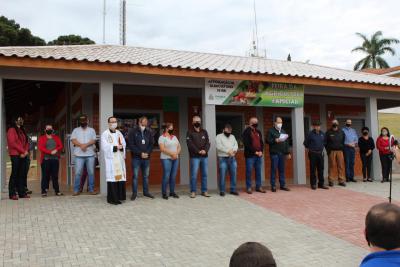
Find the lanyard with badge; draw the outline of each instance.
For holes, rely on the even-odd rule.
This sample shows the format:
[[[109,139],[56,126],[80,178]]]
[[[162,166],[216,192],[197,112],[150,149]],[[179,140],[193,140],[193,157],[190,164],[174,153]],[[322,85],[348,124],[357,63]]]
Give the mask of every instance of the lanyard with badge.
[[[144,129],[142,132],[141,130],[142,141],[142,145],[143,145],[147,142],[145,142]]]

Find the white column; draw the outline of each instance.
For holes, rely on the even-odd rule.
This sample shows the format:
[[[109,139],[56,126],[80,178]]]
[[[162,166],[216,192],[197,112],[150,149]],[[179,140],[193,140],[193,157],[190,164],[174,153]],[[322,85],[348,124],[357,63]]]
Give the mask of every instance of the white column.
[[[304,139],[304,111],[303,107],[299,108],[292,108],[292,125],[293,153],[293,164],[294,184],[306,184],[305,149],[303,145]]]
[[[321,103],[320,106],[320,114],[321,130],[325,132],[325,134],[328,129],[328,125],[327,116],[326,105],[325,103]],[[328,175],[328,157],[326,154],[324,157],[324,177],[327,177]]]
[[[256,107],[256,116],[259,122],[258,124],[259,129],[261,132],[263,136],[263,140],[265,140],[265,137],[266,133],[264,127],[264,126],[263,107]],[[265,185],[266,178],[265,177],[265,154],[262,161],[261,170],[261,179],[263,184]],[[265,149],[264,150],[265,152]]]
[[[5,112],[5,108],[3,98],[3,79],[0,78],[0,111],[2,111],[2,113],[0,119],[0,148],[1,146],[0,155],[0,199],[1,201],[3,191],[5,186],[6,178],[6,152],[7,154],[6,147],[7,143],[6,138],[6,133]]]
[[[186,144],[186,135],[188,128],[188,106],[187,97],[185,96],[180,96],[179,99],[179,137],[180,143],[182,148],[180,158],[180,184],[183,185],[188,185],[189,183],[189,155],[188,150]]]
[[[377,98],[375,97],[370,97],[366,98],[366,126],[370,128],[370,134],[373,139],[374,139],[375,141],[379,134],[378,110],[377,105]],[[377,180],[380,179],[381,175],[381,168],[378,151],[375,149],[373,153],[372,173],[372,177]]]
[[[205,103],[206,98],[205,89],[204,87],[202,90],[202,116],[203,126],[208,132],[209,137],[210,141],[210,148],[208,154],[208,189],[214,190],[218,189],[217,174],[217,163],[216,144],[215,140],[216,136],[216,116],[215,105],[210,105]]]
[[[99,122],[100,136],[108,128],[107,121],[108,118],[113,115],[113,83],[109,81],[102,81],[99,85]],[[102,195],[107,195],[107,187],[105,169],[105,162],[102,154],[100,157],[100,191]]]

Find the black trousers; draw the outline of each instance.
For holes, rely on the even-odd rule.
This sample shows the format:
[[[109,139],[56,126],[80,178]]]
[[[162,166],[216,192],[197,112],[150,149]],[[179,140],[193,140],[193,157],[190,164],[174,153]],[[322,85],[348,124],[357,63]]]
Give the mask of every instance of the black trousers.
[[[382,180],[387,181],[389,180],[390,170],[392,167],[392,160],[391,155],[380,155],[381,166],[382,170]]]
[[[11,168],[12,168],[10,177],[9,182],[9,197],[11,197],[18,194],[21,197],[26,195],[25,182],[25,178],[27,173],[26,168],[26,158],[21,158],[18,156],[10,156],[11,162]]]
[[[42,194],[46,193],[48,191],[50,179],[51,179],[53,187],[55,193],[59,193],[60,192],[59,187],[58,177],[59,169],[59,160],[57,159],[47,159],[43,161],[41,165],[42,173],[41,190]]]
[[[118,203],[119,201],[126,200],[126,183],[125,181],[122,181],[118,182],[107,182],[107,202],[112,204],[114,203]]]
[[[28,191],[27,181],[28,177],[28,175],[30,168],[30,164],[31,162],[29,154],[28,155],[25,159],[25,171],[23,179],[24,187],[25,191]]]
[[[309,152],[308,155],[310,162],[310,181],[311,185],[316,185],[317,183],[317,174],[318,176],[318,186],[323,186],[324,184],[324,156],[322,152],[321,153],[313,152]]]
[[[369,179],[371,178],[371,174],[372,158],[372,154],[371,154],[368,156],[367,156],[364,154],[360,154],[360,156],[362,163],[362,167],[363,179]]]

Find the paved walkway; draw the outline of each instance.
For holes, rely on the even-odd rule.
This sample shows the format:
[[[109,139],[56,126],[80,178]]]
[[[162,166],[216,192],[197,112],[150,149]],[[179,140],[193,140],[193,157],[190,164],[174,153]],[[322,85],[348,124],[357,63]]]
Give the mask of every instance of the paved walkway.
[[[243,193],[240,197],[227,196],[223,198],[216,195],[208,199],[203,197],[191,199],[183,193],[180,199],[171,199],[167,201],[159,198],[152,200],[140,198],[134,202],[128,201],[120,206],[110,206],[105,202],[105,198],[100,196],[58,197],[49,197],[44,199],[37,197],[27,200],[13,201],[5,200],[0,202],[0,266],[228,266],[230,256],[235,248],[245,241],[259,241],[271,248],[279,266],[357,266],[368,251],[363,240],[362,230],[365,213],[369,206],[385,200],[384,195],[387,184],[373,183],[368,184],[359,183],[350,185],[346,189],[322,190],[312,191],[304,187],[293,187],[293,192],[284,192],[248,195]],[[400,188],[400,181],[395,180],[395,188]],[[400,201],[400,194],[396,193],[395,198]]]

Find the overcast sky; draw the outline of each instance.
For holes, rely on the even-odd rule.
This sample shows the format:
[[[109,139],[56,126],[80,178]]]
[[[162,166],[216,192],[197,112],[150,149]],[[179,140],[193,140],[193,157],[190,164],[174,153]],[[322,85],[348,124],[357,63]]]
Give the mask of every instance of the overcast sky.
[[[361,58],[361,54],[351,53],[352,48],[362,43],[355,35],[355,31],[369,35],[378,30],[382,30],[385,36],[400,39],[400,17],[398,13],[400,6],[399,0],[266,0],[256,0],[258,23],[259,46],[266,49],[267,58],[285,59],[290,52],[294,61],[310,61],[311,63],[343,68],[351,69],[356,61]],[[127,0],[127,45],[176,49],[239,55],[246,55],[250,48],[254,27],[253,0]],[[102,20],[103,0],[0,0],[0,14],[16,20],[23,27],[28,27],[35,34],[49,41],[62,34],[78,34],[92,39],[97,43],[102,43]],[[107,0],[106,33],[106,44],[119,44],[119,0]],[[400,45],[396,47],[398,55],[386,58],[391,66],[400,64]]]

